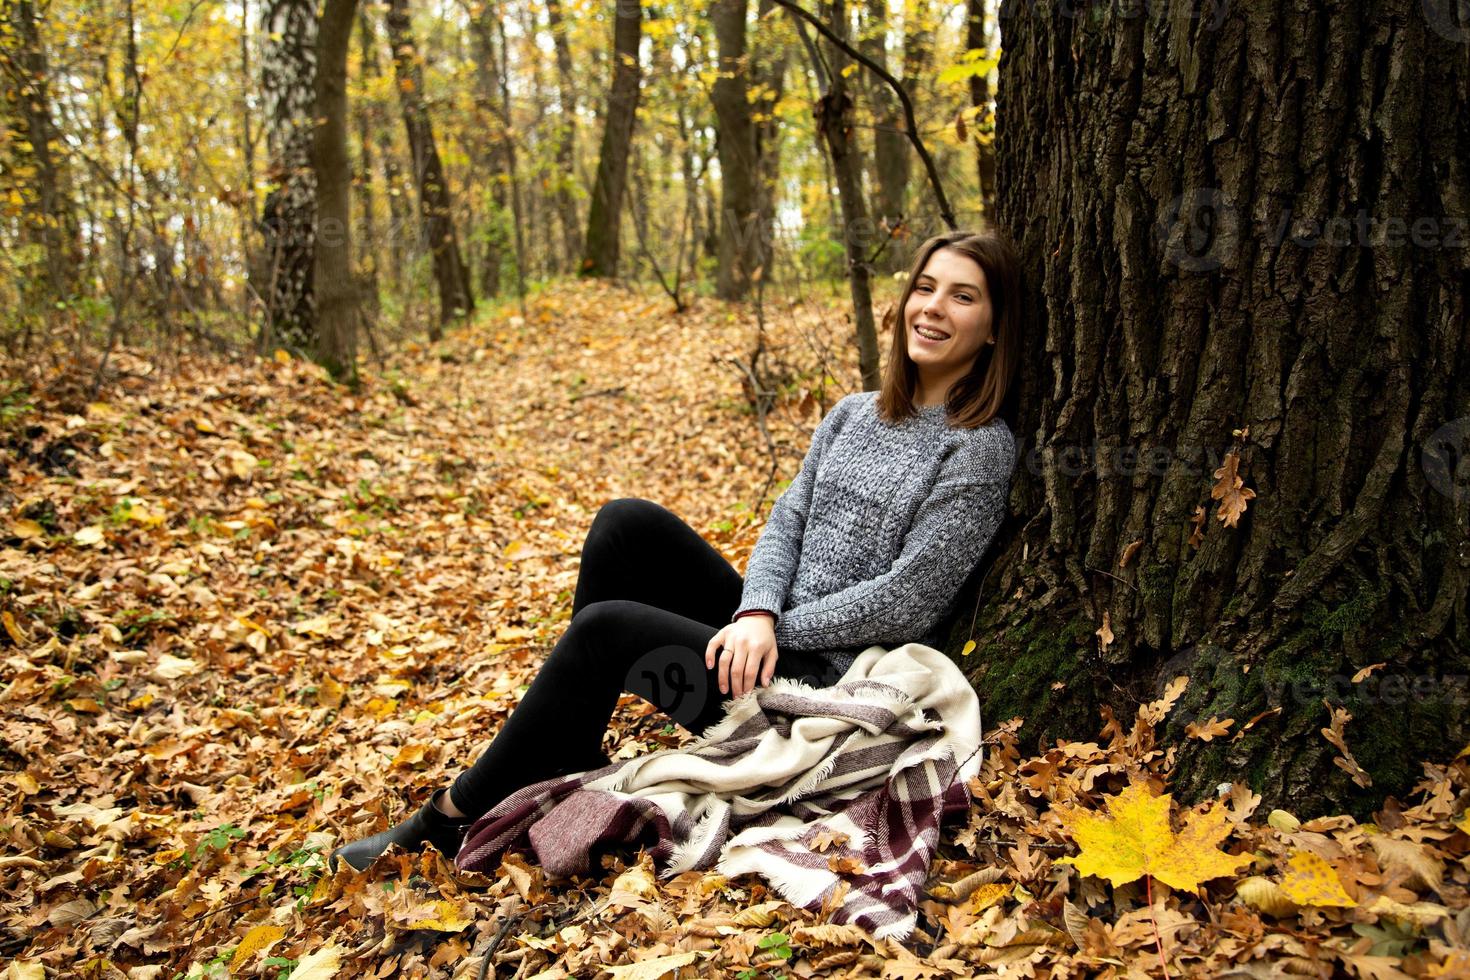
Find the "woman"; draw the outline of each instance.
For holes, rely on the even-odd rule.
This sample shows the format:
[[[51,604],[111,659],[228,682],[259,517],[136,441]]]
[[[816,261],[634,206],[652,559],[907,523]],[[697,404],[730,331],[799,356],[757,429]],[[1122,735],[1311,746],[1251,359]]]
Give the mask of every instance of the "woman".
[[[637,499],[613,500],[598,511],[584,545],[571,622],[501,731],[475,764],[396,827],[337,849],[332,856],[362,871],[392,843],[415,850],[430,842],[452,860],[472,820],[530,783],[609,764],[599,747],[620,693],[636,692],[697,735],[721,718],[723,702],[783,675],[824,687],[836,683],[859,652],[872,645],[943,644],[938,629],[1002,521],[1015,452],[1013,435],[998,414],[1011,384],[1019,352],[1019,267],[1013,248],[996,236],[954,232],[932,238],[919,248],[901,299],[881,391],[846,395],[819,424],[797,477],[779,498],[750,558],[745,578],[683,521],[657,504]]]

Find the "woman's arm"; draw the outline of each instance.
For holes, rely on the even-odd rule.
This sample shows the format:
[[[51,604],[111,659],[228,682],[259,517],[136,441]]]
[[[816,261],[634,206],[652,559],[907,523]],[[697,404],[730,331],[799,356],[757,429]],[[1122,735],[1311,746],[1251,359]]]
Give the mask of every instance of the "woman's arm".
[[[781,610],[793,581],[799,557],[817,469],[823,453],[839,431],[841,419],[851,406],[852,394],[839,401],[818,426],[796,477],[776,501],[748,562],[740,605],[736,612],[737,617],[748,611],[763,610],[774,614]]]
[[[1010,465],[1001,468],[1005,478],[999,481],[994,459],[979,465],[972,460],[970,465],[961,464],[939,482],[922,505],[898,555],[888,572],[780,613],[775,628],[778,646],[783,649],[817,650],[860,646],[875,643],[919,641],[943,616],[974,567],[984,555],[1006,515]]]

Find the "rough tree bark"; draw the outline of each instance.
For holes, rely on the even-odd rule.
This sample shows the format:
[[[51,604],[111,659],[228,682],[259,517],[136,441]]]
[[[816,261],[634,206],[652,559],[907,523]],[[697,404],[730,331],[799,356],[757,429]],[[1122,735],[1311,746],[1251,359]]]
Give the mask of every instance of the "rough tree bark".
[[[1003,530],[979,587],[977,613],[956,625],[980,644],[963,662],[992,721],[1023,715],[1036,738],[1091,738],[1103,702],[1125,711],[1178,674],[1191,678],[1167,725],[1181,746],[1175,789],[1197,800],[1223,781],[1245,780],[1272,805],[1367,812],[1376,800],[1406,791],[1421,775],[1419,760],[1449,758],[1468,741],[1470,494],[1464,462],[1470,441],[1470,174],[1462,164],[1470,136],[1470,37],[1409,0],[1296,9],[1250,0],[1187,17],[1140,16],[1106,4],[1070,18],[1012,1],[1000,11],[1005,44],[998,95],[998,224],[1016,239],[1024,263],[1026,344],[1015,430],[1024,445],[1010,504],[1025,526]],[[1345,738],[1373,785],[1356,786],[1321,731],[1330,721],[1324,700],[1352,712]],[[1234,527],[1222,522],[1232,470],[1254,495]],[[1184,736],[1187,721],[1233,718],[1232,736],[1205,742]]]
[[[395,76],[419,195],[419,210],[424,236],[432,255],[440,302],[440,320],[430,328],[430,338],[436,340],[442,335],[442,326],[473,311],[474,303],[468,272],[461,255],[452,214],[452,200],[435,141],[423,93],[423,71],[412,36],[407,0],[389,0],[386,23],[393,52]]]
[[[356,342],[359,314],[359,294],[352,267],[351,168],[347,150],[347,57],[350,46],[357,0],[325,0],[318,30],[317,49],[315,132],[311,155],[317,191],[317,232],[314,244],[314,291],[318,315],[317,360],[335,377],[356,382]]]
[[[261,220],[263,239],[258,291],[265,301],[266,327],[261,338],[305,357],[315,353],[315,307],[312,286],[314,265],[313,250],[316,209],[315,179],[311,164],[315,86],[317,20],[312,0],[266,0],[263,11],[263,31],[266,37],[261,64],[261,84],[264,97],[270,167],[266,177],[275,184],[263,204]]]
[[[642,33],[641,7],[637,0],[613,0],[615,15],[612,77],[608,93],[600,155],[590,205],[581,274],[599,277],[615,277],[619,269],[621,222],[628,160],[641,84],[639,50]]]

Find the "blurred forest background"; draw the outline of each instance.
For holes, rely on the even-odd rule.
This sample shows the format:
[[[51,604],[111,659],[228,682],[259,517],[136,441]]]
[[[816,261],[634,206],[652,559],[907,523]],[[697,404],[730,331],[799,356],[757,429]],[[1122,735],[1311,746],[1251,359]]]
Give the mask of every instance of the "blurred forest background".
[[[4,0],[0,37],[0,311],[0,336],[12,354],[48,337],[82,350],[193,341],[215,348],[287,349],[350,375],[354,358],[406,335],[439,336],[443,326],[486,302],[522,297],[553,277],[580,274],[659,282],[680,308],[692,293],[753,300],[755,290],[779,282],[783,296],[846,278],[853,259],[880,274],[898,272],[915,241],[955,223],[979,227],[994,198],[993,118],[994,18],[983,0],[960,6],[920,0],[822,4],[819,24],[774,0],[701,0],[686,4],[590,3],[579,0],[404,2],[278,0],[246,3]],[[911,152],[907,114],[930,159]]]

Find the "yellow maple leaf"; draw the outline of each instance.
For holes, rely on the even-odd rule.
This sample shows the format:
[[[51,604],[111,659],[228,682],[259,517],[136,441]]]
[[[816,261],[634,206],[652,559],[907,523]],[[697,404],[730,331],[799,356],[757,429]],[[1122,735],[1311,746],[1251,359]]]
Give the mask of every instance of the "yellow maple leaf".
[[[1281,887],[1283,894],[1298,905],[1325,907],[1351,907],[1357,904],[1346,892],[1337,873],[1327,861],[1312,852],[1298,850],[1290,856]]]
[[[1106,801],[1108,816],[1069,804],[1055,807],[1065,828],[1082,850],[1076,857],[1059,858],[1059,863],[1071,863],[1083,874],[1105,878],[1118,887],[1148,874],[1174,888],[1193,890],[1206,880],[1235,873],[1250,862],[1250,856],[1236,856],[1220,851],[1217,846],[1231,831],[1225,806],[1217,801],[1207,813],[1186,815],[1182,832],[1175,834],[1170,825],[1171,795],[1153,796],[1144,784],[1134,783]]]

